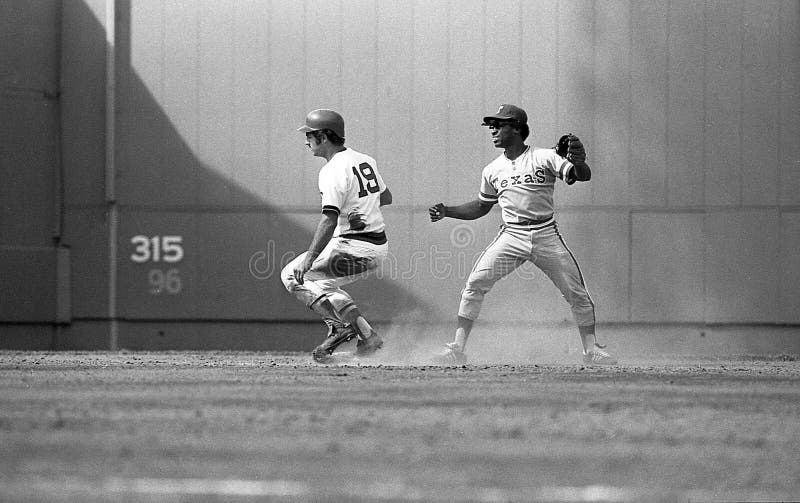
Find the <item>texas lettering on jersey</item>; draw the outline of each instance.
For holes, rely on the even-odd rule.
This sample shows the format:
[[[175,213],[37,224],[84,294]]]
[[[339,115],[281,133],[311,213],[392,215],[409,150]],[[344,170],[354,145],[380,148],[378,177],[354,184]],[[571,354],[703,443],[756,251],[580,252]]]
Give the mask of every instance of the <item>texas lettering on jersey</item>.
[[[554,210],[553,197],[556,178],[564,180],[574,166],[551,149],[535,149],[528,147],[525,152],[513,161],[502,154],[484,168],[479,196],[480,201],[500,204],[504,222],[509,223],[544,219],[552,217]]]
[[[500,180],[499,187],[502,189],[512,186],[523,184],[529,184],[534,183],[543,184],[547,182],[546,171],[542,168],[538,168],[532,173],[518,174],[510,175],[510,177]]]

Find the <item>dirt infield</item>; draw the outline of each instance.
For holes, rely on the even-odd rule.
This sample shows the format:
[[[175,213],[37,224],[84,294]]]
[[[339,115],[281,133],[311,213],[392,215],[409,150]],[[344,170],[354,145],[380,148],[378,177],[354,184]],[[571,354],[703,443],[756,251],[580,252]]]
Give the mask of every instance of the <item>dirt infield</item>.
[[[611,368],[589,368],[577,363],[525,364],[478,364],[452,368],[383,364],[324,366],[313,364],[306,354],[199,352],[76,352],[50,353],[0,351],[0,502],[189,501],[678,501],[800,501],[800,365],[792,355],[627,363]]]

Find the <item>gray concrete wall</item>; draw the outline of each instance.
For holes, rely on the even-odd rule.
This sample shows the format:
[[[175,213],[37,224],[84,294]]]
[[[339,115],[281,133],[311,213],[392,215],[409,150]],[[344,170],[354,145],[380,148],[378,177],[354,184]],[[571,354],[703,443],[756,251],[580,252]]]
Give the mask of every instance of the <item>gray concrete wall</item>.
[[[3,173],[19,176],[10,166],[18,136],[31,144],[60,123],[64,210],[61,246],[70,246],[70,325],[60,327],[59,337],[79,345],[83,333],[73,328],[106,323],[112,315],[128,326],[193,322],[214,324],[235,338],[242,325],[314,321],[312,315],[284,292],[276,272],[295,254],[304,250],[319,216],[316,176],[320,163],[309,155],[296,129],[308,110],[324,106],[341,110],[347,122],[348,145],[374,155],[396,201],[386,212],[393,255],[381,277],[351,288],[367,315],[382,323],[441,322],[453,318],[462,286],[474,258],[498,231],[498,211],[478,221],[429,223],[426,210],[432,202],[460,203],[476,197],[481,169],[496,154],[479,119],[505,101],[525,107],[531,119],[533,145],[547,147],[568,129],[585,141],[594,173],[591,183],[557,187],[556,201],[561,230],[582,266],[602,323],[793,324],[800,322],[800,225],[800,148],[796,141],[800,128],[800,3],[796,1],[513,1],[297,2],[292,0],[191,2],[116,0],[114,30],[113,201],[108,201],[106,133],[106,1],[95,0],[55,4],[1,2],[10,31],[42,10],[62,20],[51,23],[60,35],[41,33],[36,40],[58,54],[57,64],[32,49],[21,59],[4,43],[0,54],[27,73],[40,66],[61,77],[60,120],[31,115],[24,126],[3,128]],[[561,296],[534,267],[527,267],[498,284],[486,301],[481,320],[491,323],[562,323],[572,318]],[[49,253],[55,200],[18,188],[31,186],[52,195],[54,161],[44,157],[29,182],[3,187],[3,246],[39,246]],[[24,206],[38,231],[8,222]],[[20,259],[8,271],[26,267],[49,270]],[[22,106],[5,91],[2,107]],[[41,293],[52,283],[53,271],[43,274]],[[120,226],[110,227],[111,206]]]

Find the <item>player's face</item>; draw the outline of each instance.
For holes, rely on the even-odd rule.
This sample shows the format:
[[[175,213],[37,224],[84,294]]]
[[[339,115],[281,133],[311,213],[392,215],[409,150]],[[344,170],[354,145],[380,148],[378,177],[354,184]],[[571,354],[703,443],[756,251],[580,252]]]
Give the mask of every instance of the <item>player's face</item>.
[[[312,132],[308,132],[306,135],[306,146],[309,147],[313,155],[322,157],[321,148],[322,140],[318,137]]]
[[[489,130],[493,144],[498,148],[506,148],[513,144],[514,140],[514,128],[511,122],[493,122],[488,124]]]

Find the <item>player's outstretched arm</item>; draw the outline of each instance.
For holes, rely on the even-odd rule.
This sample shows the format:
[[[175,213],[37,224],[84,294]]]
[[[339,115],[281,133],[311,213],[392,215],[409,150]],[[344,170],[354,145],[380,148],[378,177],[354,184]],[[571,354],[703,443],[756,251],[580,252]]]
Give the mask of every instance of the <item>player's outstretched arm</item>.
[[[458,206],[446,206],[441,202],[429,208],[430,221],[435,222],[447,217],[463,220],[473,220],[481,217],[487,214],[491,209],[493,205],[476,199]]]

